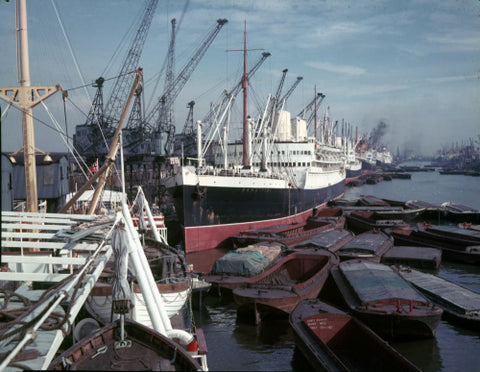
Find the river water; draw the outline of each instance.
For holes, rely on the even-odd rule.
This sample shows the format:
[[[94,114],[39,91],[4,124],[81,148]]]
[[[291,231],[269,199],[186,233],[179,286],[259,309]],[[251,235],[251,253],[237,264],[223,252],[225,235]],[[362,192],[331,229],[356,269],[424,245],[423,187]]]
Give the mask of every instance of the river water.
[[[201,306],[195,306],[194,316],[197,327],[203,328],[208,348],[208,363],[210,371],[304,371],[309,369],[302,356],[296,351],[293,333],[289,327],[288,320],[262,322],[257,326],[236,322],[236,307],[231,296],[217,297],[204,295]],[[441,175],[437,172],[413,172],[411,180],[396,179],[392,181],[346,189],[345,197],[354,199],[362,195],[372,195],[393,200],[421,200],[436,204],[451,201],[480,209],[480,178],[460,175]],[[438,328],[436,338],[390,343],[403,355],[423,371],[480,371],[480,332],[459,327],[442,320]],[[476,266],[443,261],[437,275],[480,293],[480,267]]]

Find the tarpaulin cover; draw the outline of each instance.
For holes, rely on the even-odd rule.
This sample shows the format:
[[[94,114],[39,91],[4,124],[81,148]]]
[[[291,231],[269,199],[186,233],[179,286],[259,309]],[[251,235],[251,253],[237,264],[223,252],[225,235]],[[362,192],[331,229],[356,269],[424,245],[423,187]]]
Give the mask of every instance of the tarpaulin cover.
[[[269,259],[258,252],[254,251],[234,251],[226,254],[222,257],[216,260],[210,273],[216,275],[223,274],[245,276],[252,276],[262,271],[265,267],[269,265],[270,261]]]
[[[411,300],[421,302],[427,302],[426,299],[404,280],[400,275],[393,271],[390,267],[386,265],[363,261],[344,261],[339,266],[340,270],[343,272],[344,276],[356,293],[361,301],[365,303],[373,301],[378,301],[390,299],[400,299]]]

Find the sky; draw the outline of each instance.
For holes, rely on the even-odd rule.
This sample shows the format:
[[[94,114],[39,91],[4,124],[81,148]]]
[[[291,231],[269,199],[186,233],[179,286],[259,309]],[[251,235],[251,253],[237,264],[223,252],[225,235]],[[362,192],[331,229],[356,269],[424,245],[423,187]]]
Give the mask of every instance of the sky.
[[[194,120],[201,120],[224,90],[230,90],[241,78],[243,58],[242,53],[229,51],[243,49],[244,27],[246,22],[248,49],[249,66],[259,60],[262,52],[271,53],[250,82],[250,114],[256,117],[258,108],[277,88],[284,69],[288,69],[283,92],[300,76],[304,77],[285,106],[294,116],[313,98],[315,90],[326,95],[319,110],[323,113],[327,105],[334,120],[343,120],[358,128],[360,135],[367,135],[381,123],[387,124],[381,142],[395,154],[411,148],[418,154],[433,155],[439,148],[480,138],[480,1],[474,0],[167,0],[160,0],[139,63],[144,68],[146,112],[160,97],[164,82],[164,64],[168,48],[172,17],[177,19],[175,71],[180,71],[219,18],[228,19],[177,98],[175,108],[175,119],[178,132],[182,130],[187,116],[187,103],[195,100]],[[34,109],[35,144],[38,149],[46,152],[67,151],[59,130],[66,131],[71,138],[76,125],[84,123],[95,92],[91,82],[101,76],[106,79],[104,94],[107,101],[115,75],[119,72],[146,2],[127,0],[27,0],[30,72],[32,85],[62,85],[69,95],[64,107],[60,92],[44,101],[54,121],[41,104]],[[1,87],[18,86],[15,45],[15,0],[0,2],[0,83]],[[1,135],[2,152],[14,152],[22,147],[21,117],[17,109],[0,100],[2,112]],[[234,112],[240,113],[242,100],[238,97]]]

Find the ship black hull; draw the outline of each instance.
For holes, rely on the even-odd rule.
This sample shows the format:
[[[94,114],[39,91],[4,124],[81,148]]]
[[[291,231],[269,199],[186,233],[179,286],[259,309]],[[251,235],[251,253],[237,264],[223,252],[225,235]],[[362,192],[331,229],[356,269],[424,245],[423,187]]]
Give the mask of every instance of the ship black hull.
[[[195,186],[181,185],[168,189],[173,198],[179,221],[184,231],[185,251],[199,251],[217,247],[226,241],[228,237],[242,231],[270,226],[276,224],[297,222],[307,217],[311,213],[313,208],[323,206],[329,201],[342,196],[344,192],[344,180],[324,188],[311,190],[299,189],[238,188],[230,187],[207,187],[199,189]]]
[[[300,213],[323,204],[342,195],[344,191],[344,181],[328,187],[314,190],[294,189],[242,189],[218,187],[203,188],[200,196],[195,186],[178,186],[174,188],[173,193],[174,202],[178,216],[184,227],[195,227],[207,225],[242,223],[270,219],[276,219]]]
[[[362,168],[354,170],[347,168],[346,171],[346,179],[345,183],[358,179],[361,176],[362,172]]]

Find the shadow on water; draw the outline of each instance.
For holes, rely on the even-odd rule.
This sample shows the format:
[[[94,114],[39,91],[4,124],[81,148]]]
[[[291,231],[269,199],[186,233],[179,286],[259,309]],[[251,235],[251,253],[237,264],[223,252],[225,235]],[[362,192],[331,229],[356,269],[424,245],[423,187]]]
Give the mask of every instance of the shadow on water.
[[[393,347],[423,371],[425,372],[444,371],[459,371],[476,370],[471,367],[480,365],[480,332],[458,327],[442,319],[437,329],[436,338],[403,342],[390,343]]]
[[[432,371],[439,371],[443,370],[440,352],[436,338],[429,338],[427,339],[410,340],[399,342],[390,342],[391,346],[424,372]]]
[[[479,277],[480,271],[480,267],[476,265],[472,265],[455,262],[450,262],[443,259],[438,275],[447,280],[454,282],[459,285],[469,289],[476,292],[480,293],[480,282]]]
[[[287,371],[292,370],[292,361],[295,344],[292,332],[287,319],[263,321],[256,325],[237,321],[237,315],[236,306],[231,296],[218,297],[214,296],[208,296],[204,298],[202,308],[195,311],[195,318],[197,326],[203,328],[209,351],[208,357],[210,370],[215,371],[231,371],[240,370],[244,371],[253,370],[272,371],[283,370]]]

